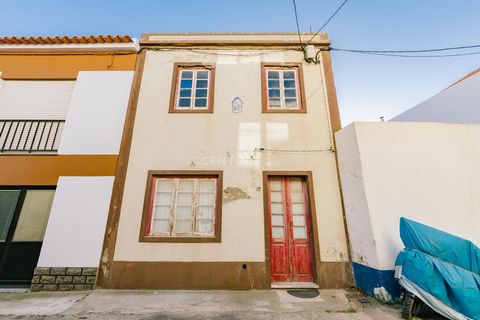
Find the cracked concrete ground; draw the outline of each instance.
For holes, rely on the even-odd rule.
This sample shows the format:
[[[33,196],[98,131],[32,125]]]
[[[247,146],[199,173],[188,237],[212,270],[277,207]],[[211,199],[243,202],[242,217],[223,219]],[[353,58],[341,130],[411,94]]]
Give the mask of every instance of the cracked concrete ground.
[[[71,320],[83,319],[94,320],[98,319],[167,320],[175,320],[186,319],[190,320],[223,319],[233,320],[254,319],[290,320],[301,319],[364,320],[375,319],[388,320],[401,319],[399,308],[383,305],[354,291],[336,290],[319,290],[319,296],[311,298],[296,298],[284,290],[254,291],[194,291],[96,290],[88,292],[80,292],[0,293],[0,319],[52,319]]]

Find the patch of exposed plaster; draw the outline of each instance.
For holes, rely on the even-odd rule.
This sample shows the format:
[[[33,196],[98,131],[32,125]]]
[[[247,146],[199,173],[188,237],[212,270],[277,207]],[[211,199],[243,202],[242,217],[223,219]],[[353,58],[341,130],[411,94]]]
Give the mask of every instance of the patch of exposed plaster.
[[[241,188],[237,187],[226,187],[224,191],[223,192],[223,202],[226,203],[233,201],[244,199],[250,199],[251,197],[244,191]]]

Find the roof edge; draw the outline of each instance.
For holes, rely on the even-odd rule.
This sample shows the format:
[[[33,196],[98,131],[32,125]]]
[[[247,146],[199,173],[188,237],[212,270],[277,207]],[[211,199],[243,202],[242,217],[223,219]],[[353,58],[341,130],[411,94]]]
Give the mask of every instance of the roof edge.
[[[143,33],[140,42],[140,46],[178,47],[231,47],[242,46],[265,47],[300,47],[299,34],[291,32],[279,33],[260,33],[255,33]],[[313,45],[320,46],[329,46],[331,43],[326,33],[300,33],[301,43],[305,44],[308,42]]]
[[[96,52],[100,51],[107,52],[116,52],[120,51],[135,52],[139,51],[139,44],[138,40],[127,35],[97,35],[95,36],[92,35],[88,36],[64,36],[42,37],[0,37],[0,52],[16,52],[20,53],[25,52],[84,52],[89,51]]]

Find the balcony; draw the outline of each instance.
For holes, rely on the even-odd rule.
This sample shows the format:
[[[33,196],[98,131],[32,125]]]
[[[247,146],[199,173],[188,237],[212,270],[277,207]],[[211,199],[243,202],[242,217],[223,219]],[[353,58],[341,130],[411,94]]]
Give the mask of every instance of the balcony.
[[[57,152],[64,126],[65,120],[0,120],[0,153],[50,153]]]

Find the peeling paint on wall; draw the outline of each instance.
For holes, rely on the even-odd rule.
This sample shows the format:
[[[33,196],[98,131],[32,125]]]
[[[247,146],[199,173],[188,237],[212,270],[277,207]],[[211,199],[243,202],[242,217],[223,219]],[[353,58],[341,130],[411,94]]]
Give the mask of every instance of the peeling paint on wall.
[[[226,187],[224,191],[223,192],[223,203],[227,203],[232,201],[244,199],[250,199],[251,197],[244,191],[241,188],[237,187]]]

